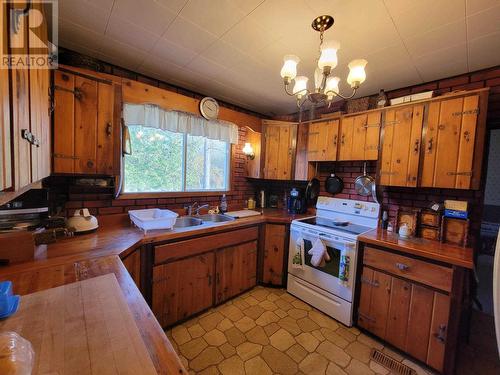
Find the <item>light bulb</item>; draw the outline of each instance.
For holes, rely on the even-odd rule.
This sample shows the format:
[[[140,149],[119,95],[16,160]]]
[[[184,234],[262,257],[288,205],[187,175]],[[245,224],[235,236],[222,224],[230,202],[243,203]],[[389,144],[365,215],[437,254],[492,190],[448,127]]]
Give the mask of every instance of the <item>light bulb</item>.
[[[282,78],[291,80],[295,78],[297,74],[297,65],[300,61],[299,57],[298,57],[294,55],[285,55],[284,58],[284,63],[280,73]]]
[[[328,100],[332,100],[335,95],[339,93],[339,88],[338,86],[340,79],[339,77],[331,77],[327,78],[324,92],[328,95]]]
[[[351,85],[352,88],[357,88],[360,84],[364,82],[366,78],[365,68],[367,61],[363,59],[358,59],[351,61],[348,65],[350,71],[347,78],[347,82]]]
[[[337,57],[337,52],[340,47],[339,43],[335,41],[327,41],[322,44],[320,57],[318,61],[318,67],[324,71],[326,66],[329,70],[334,69],[337,65],[338,62]]]
[[[295,84],[293,90],[293,94],[298,95],[296,96],[300,99],[304,94],[305,96],[307,89],[308,78],[304,76],[299,76],[295,78]]]

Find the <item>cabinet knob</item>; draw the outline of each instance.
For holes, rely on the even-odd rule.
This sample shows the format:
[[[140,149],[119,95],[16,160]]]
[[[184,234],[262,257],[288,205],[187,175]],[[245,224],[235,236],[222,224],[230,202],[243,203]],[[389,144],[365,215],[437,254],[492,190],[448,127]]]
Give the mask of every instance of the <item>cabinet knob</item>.
[[[109,138],[112,134],[112,126],[111,122],[108,122],[106,128],[106,134]]]
[[[93,168],[94,164],[92,160],[88,160],[87,163],[87,167],[89,168]]]
[[[427,152],[430,153],[431,153],[433,146],[433,138],[430,138],[428,142],[427,148]]]
[[[464,134],[464,138],[466,142],[469,142],[470,140],[470,133],[469,131],[465,131]]]
[[[417,154],[418,154],[419,150],[420,140],[418,139],[416,139],[414,145],[414,153]]]
[[[396,267],[400,270],[403,271],[407,271],[410,267],[408,265],[401,263],[396,263]]]
[[[434,333],[434,336],[439,342],[444,343],[446,340],[446,325],[442,324],[441,324],[437,333]]]

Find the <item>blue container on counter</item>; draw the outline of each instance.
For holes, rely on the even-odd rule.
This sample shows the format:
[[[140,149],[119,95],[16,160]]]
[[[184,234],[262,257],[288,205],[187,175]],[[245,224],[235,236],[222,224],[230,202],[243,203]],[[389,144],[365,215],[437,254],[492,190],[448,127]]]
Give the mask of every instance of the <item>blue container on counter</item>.
[[[20,296],[18,295],[13,295],[12,288],[12,281],[5,281],[0,283],[0,319],[6,318],[12,315],[17,311],[19,306]]]

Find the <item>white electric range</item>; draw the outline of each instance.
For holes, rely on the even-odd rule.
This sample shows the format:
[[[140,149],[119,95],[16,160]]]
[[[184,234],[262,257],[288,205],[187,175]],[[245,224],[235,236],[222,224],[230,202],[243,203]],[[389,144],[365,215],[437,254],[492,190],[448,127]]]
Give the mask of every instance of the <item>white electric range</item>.
[[[339,321],[348,326],[352,326],[352,307],[355,285],[357,257],[357,236],[377,227],[380,208],[379,204],[368,202],[319,196],[316,206],[317,212],[315,217],[300,219],[292,221],[291,227],[289,251],[287,291]],[[327,250],[330,260],[322,267],[315,267],[310,264],[311,257],[308,252],[318,238],[322,240]],[[292,260],[299,250],[303,245],[304,265],[297,267],[292,266]]]

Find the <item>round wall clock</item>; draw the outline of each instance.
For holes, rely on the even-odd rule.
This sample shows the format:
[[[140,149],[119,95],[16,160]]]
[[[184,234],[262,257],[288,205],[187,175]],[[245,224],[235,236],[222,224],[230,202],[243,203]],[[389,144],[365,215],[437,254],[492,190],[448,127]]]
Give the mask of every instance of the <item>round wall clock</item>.
[[[217,101],[213,98],[209,97],[204,97],[200,102],[200,112],[202,116],[209,120],[214,120],[218,118],[219,110],[219,105]]]

